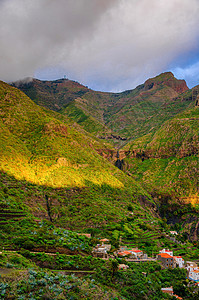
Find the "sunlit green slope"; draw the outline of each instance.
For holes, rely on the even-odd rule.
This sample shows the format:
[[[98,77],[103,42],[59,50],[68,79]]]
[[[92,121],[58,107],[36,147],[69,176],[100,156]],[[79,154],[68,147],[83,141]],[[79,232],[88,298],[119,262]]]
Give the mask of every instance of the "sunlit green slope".
[[[34,183],[45,184],[51,186],[85,186],[87,181],[96,184],[101,184],[105,183],[117,187],[122,187],[123,183],[115,177],[113,173],[118,171],[107,163],[104,159],[100,157],[94,149],[96,142],[88,137],[80,133],[69,124],[66,124],[53,117],[33,102],[24,94],[18,90],[4,83],[1,83],[0,91],[1,99],[0,105],[1,113],[1,141],[0,145],[1,157],[1,168],[5,171],[15,176],[19,179],[23,178]]]
[[[72,124],[63,116],[59,119],[58,115],[38,106],[19,90],[1,82],[0,87],[0,178],[0,209],[6,210],[4,217],[0,222],[7,222],[7,210],[14,214],[19,210],[25,211],[29,215],[33,215],[38,219],[51,219],[53,223],[66,228],[82,230],[84,228],[101,228],[122,222],[127,222],[132,211],[140,217],[137,226],[147,220],[154,220],[154,204],[148,193],[133,179],[125,174],[98,154],[95,149],[103,145],[77,130],[78,126]],[[153,233],[157,231],[155,224],[150,229]]]

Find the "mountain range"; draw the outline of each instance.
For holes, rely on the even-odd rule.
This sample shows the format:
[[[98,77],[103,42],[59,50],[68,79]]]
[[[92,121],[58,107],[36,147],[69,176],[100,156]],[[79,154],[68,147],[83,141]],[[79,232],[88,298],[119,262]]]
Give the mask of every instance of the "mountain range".
[[[112,140],[117,146],[118,140],[123,141],[120,145],[124,145],[125,141],[138,138],[149,132],[154,132],[167,120],[188,108],[194,107],[194,102],[199,90],[199,86],[194,89],[195,93],[193,96],[193,90],[189,90],[184,80],[177,80],[171,72],[167,72],[150,79],[143,84],[134,89],[119,93],[109,93],[93,91],[78,83],[65,79],[58,80],[50,82],[48,81],[41,81],[34,79],[27,83],[20,82],[13,84],[28,95],[34,102],[47,108],[51,109],[69,117],[78,123],[87,131],[98,137]]]
[[[199,233],[197,211],[199,188],[198,182],[199,110],[198,102],[199,86],[189,89],[185,81],[176,79],[170,71],[149,79],[135,89],[119,93],[96,92],[72,80],[64,79],[52,81],[41,81],[37,79],[15,82],[10,85],[0,82],[0,117],[1,184],[3,188],[1,195],[1,207],[20,207],[32,214],[37,218],[50,218],[55,224],[61,224],[70,229],[91,228],[104,228],[111,225],[115,230],[120,222],[130,222],[130,227],[143,231],[142,224],[154,218],[160,225],[163,217],[174,226],[177,222],[183,225],[183,234],[195,241]],[[160,227],[155,223],[149,227],[152,233],[157,233]],[[134,225],[131,212],[140,220]],[[193,207],[185,209],[190,202]],[[180,210],[176,217],[175,213],[176,209]],[[27,196],[23,202],[23,195]]]

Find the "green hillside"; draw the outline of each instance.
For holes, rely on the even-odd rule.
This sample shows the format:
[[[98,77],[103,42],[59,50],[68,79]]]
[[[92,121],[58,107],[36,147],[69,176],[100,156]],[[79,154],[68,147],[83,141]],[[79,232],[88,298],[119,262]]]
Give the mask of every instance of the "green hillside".
[[[103,145],[78,131],[69,122],[65,123],[53,117],[51,113],[38,106],[19,90],[1,82],[0,87],[0,92],[1,100],[0,105],[1,113],[0,150],[1,154],[0,159],[0,165],[1,169],[7,176],[11,176],[17,180],[23,191],[20,197],[23,198],[24,189],[26,189],[23,182],[30,184],[29,192],[32,196],[26,197],[26,204],[35,216],[39,216],[40,209],[46,212],[47,208],[45,195],[51,198],[53,215],[57,220],[66,226],[70,226],[71,228],[84,226],[89,228],[94,223],[105,224],[112,221],[118,221],[125,218],[128,214],[128,205],[137,206],[142,210],[139,202],[144,201],[150,205],[151,198],[140,186],[135,180],[129,177],[98,154],[95,148]],[[2,194],[2,201],[6,200],[6,195]],[[15,197],[11,197],[13,203],[16,203]],[[6,179],[4,188],[7,188]],[[49,215],[44,213],[44,217]],[[38,204],[40,208],[38,211]]]
[[[154,134],[149,134],[127,145],[125,149],[130,151],[129,155],[125,162],[128,164],[128,171],[134,175],[151,193],[160,193],[169,194],[178,197],[185,197],[191,201],[198,195],[199,161],[198,151],[199,147],[199,108],[196,107],[179,114],[171,120],[164,123],[158,131]]]
[[[0,268],[0,298],[5,299],[41,299],[115,299],[168,299],[167,295],[161,292],[161,286],[172,286],[178,295],[189,298],[198,297],[197,290],[187,283],[185,269],[162,269],[158,262],[152,261],[137,263],[114,257],[115,250],[121,245],[128,248],[138,247],[149,256],[154,256],[163,248],[171,248],[176,255],[181,255],[187,260],[197,259],[199,251],[198,186],[199,106],[193,107],[197,97],[191,90],[181,94],[183,82],[176,81],[170,74],[163,74],[132,91],[128,91],[121,94],[96,93],[85,88],[84,95],[73,96],[78,86],[82,94],[82,87],[76,83],[66,81],[57,82],[60,92],[56,98],[57,90],[51,91],[52,82],[41,98],[38,93],[37,98],[39,106],[20,90],[0,81]],[[135,101],[133,109],[144,100],[145,104],[135,118],[142,128],[138,134],[143,136],[129,143],[119,153],[106,141],[111,139],[119,144],[125,142],[117,134],[123,131],[112,131],[105,125],[124,109],[127,101]],[[104,237],[108,238],[111,244],[110,259],[104,260],[92,256],[92,248]],[[54,100],[61,101],[65,82],[73,87],[69,101],[65,97],[57,110],[53,108]],[[168,98],[168,109],[160,108],[163,95],[168,95],[168,91],[177,98]],[[127,263],[129,267],[128,271],[118,270],[119,263]],[[155,117],[151,124],[146,117],[146,110]],[[176,239],[171,238],[171,229],[179,231]],[[139,103],[134,97],[143,90],[142,98]],[[109,162],[117,160],[123,172]],[[152,109],[145,109],[149,102],[153,103]],[[80,233],[90,233],[92,238],[82,235]],[[139,130],[132,121],[132,130]],[[152,91],[150,97],[146,96],[148,89]],[[123,119],[127,130],[130,116],[128,122]],[[45,104],[49,95],[49,106]]]
[[[181,231],[184,236],[196,241],[199,233],[198,229],[199,185],[199,107],[195,106],[194,108],[187,110],[170,120],[165,122],[154,134],[150,133],[126,145],[123,151],[127,156],[123,161],[123,168],[127,173],[138,181],[152,196],[158,208],[160,215],[165,218],[169,224],[175,224],[174,228]]]
[[[111,130],[96,118],[92,117],[86,107],[85,102],[87,102],[88,101],[83,98],[76,98],[76,99],[72,101],[68,104],[63,109],[59,111],[62,114],[67,116],[76,122],[80,125],[88,132],[98,137],[101,136],[105,136],[110,133],[111,133]]]
[[[45,184],[52,186],[84,186],[86,181],[90,181],[97,184],[108,183],[114,186],[120,187],[124,185],[113,176],[109,170],[108,164],[98,155],[94,149],[97,142],[83,135],[73,128],[70,124],[66,124],[56,119],[36,105],[26,96],[18,90],[10,87],[2,82],[1,87],[1,120],[2,124],[1,129],[2,140],[1,145],[1,164],[4,170],[11,174],[30,181],[34,183]],[[7,160],[7,154],[13,159]],[[90,173],[90,168],[92,168],[92,176]],[[103,175],[100,171],[101,167],[103,170]]]

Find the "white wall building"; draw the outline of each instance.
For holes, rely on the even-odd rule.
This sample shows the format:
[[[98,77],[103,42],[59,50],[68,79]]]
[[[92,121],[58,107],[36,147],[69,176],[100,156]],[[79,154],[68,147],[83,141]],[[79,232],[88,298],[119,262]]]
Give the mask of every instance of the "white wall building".
[[[189,277],[187,277],[191,280],[196,281],[194,282],[199,282],[199,270],[195,270],[190,272],[189,273]]]
[[[198,267],[196,263],[194,262],[187,261],[186,263],[186,267],[184,268],[186,268],[188,272],[192,272],[193,271],[198,270]]]
[[[168,249],[164,249],[159,252],[160,253],[165,253],[171,256],[173,256],[173,251],[171,251]]]
[[[183,268],[184,264],[184,259],[180,256],[173,256],[174,259],[176,263],[179,267],[179,268]]]

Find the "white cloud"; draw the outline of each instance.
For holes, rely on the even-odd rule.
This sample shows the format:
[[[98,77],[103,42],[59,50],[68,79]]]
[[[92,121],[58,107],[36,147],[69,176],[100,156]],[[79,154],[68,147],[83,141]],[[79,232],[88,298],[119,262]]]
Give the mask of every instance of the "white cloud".
[[[198,36],[199,20],[199,0],[193,0],[83,0],[4,0],[0,6],[0,39],[1,43],[0,54],[0,76],[2,80],[14,80],[36,74],[44,75],[55,66],[55,75],[59,67],[68,76],[94,88],[106,90],[120,90],[133,87],[142,82],[147,78],[165,70],[170,63],[178,56],[188,52],[196,46]]]

